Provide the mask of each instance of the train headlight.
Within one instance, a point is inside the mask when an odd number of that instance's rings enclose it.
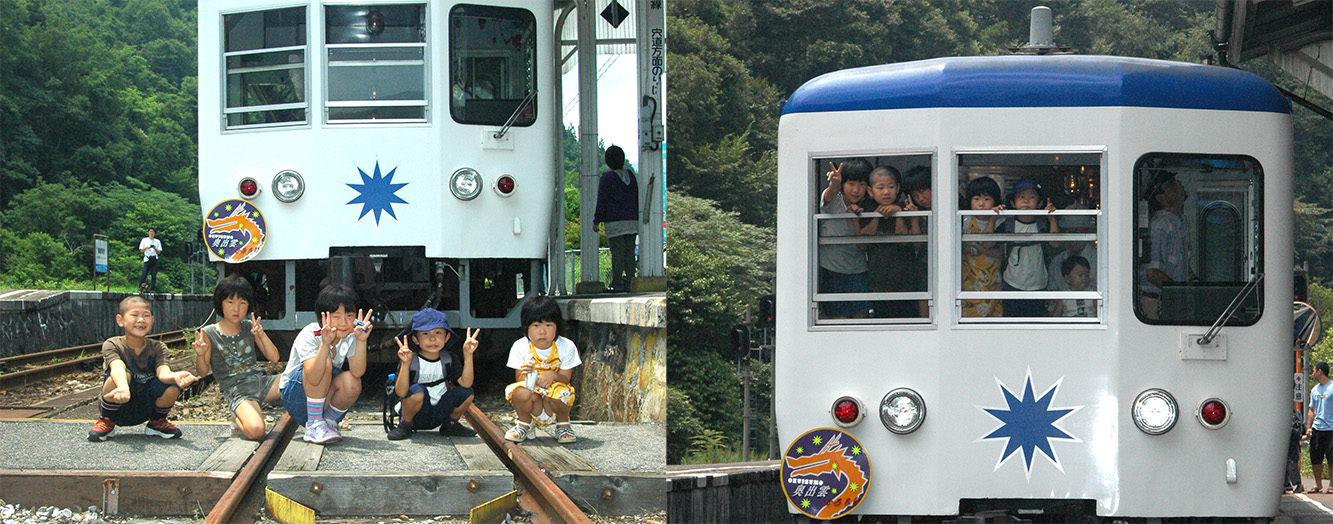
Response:
[[[926,406],[921,396],[915,391],[905,388],[899,388],[889,392],[883,399],[880,406],[880,418],[885,427],[895,434],[906,434],[917,430],[923,422],[926,415]]]
[[[483,185],[481,177],[479,173],[473,169],[465,167],[457,170],[452,176],[450,180],[449,187],[452,194],[457,198],[465,201],[474,199],[479,195]]]
[[[1178,408],[1175,399],[1166,391],[1159,389],[1149,389],[1138,395],[1133,404],[1132,411],[1132,417],[1135,424],[1141,431],[1151,435],[1161,435],[1171,430],[1178,419]]]
[[[253,198],[258,195],[260,191],[260,186],[254,177],[244,177],[239,182],[237,187],[240,196],[248,200]]]
[[[1223,400],[1216,398],[1209,398],[1201,402],[1195,413],[1196,417],[1202,425],[1210,429],[1218,429],[1226,425],[1229,420],[1230,412],[1229,407]]]
[[[303,178],[297,172],[290,170],[283,170],[276,174],[272,181],[272,189],[276,198],[280,201],[286,203],[294,202],[302,196],[305,188]]]
[[[494,189],[497,194],[502,197],[510,197],[516,189],[516,181],[510,174],[504,174],[497,178]]]
[[[836,423],[842,427],[850,427],[859,423],[862,418],[862,403],[857,399],[850,396],[844,396],[837,399],[834,403],[831,412]]]

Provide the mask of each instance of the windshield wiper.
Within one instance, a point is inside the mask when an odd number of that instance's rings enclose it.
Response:
[[[1215,339],[1223,324],[1231,319],[1239,308],[1245,297],[1256,288],[1258,284],[1264,277],[1264,273],[1259,273],[1244,286],[1242,288],[1217,320],[1213,324],[1207,333],[1196,342],[1201,346],[1205,346],[1211,343]]]
[[[537,93],[535,88],[528,92],[528,93],[511,115],[500,131],[493,135],[493,138],[497,140],[503,138],[504,136],[513,125],[517,119],[521,111],[526,107],[534,100]]]

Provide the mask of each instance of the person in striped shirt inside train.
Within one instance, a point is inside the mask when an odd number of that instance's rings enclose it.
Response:
[[[466,339],[461,341],[462,359],[456,358],[450,350],[459,346],[459,336],[450,328],[446,314],[432,308],[425,308],[412,316],[412,334],[401,338],[394,337],[399,346],[398,355],[400,364],[395,381],[395,393],[402,401],[396,408],[401,414],[400,423],[388,433],[388,440],[402,440],[410,437],[415,430],[428,430],[439,426],[439,433],[444,436],[465,437],[475,436],[476,432],[460,424],[460,418],[472,404],[474,376],[473,356],[477,348],[480,330],[468,330]]]

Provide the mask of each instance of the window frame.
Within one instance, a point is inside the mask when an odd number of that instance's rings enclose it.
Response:
[[[223,132],[233,132],[310,126],[312,106],[310,98],[311,84],[310,34],[312,10],[308,4],[272,5],[259,9],[248,8],[221,12],[218,21],[219,26],[220,76],[221,123]],[[295,8],[303,9],[305,30],[303,36],[304,45],[251,49],[240,51],[228,51],[227,17],[231,16],[280,11]],[[302,70],[302,101],[258,106],[229,106],[229,86],[231,75],[276,70]],[[232,70],[228,64],[230,57],[286,52],[301,50],[302,60],[299,64],[247,67]],[[293,109],[304,109],[304,119],[291,121],[230,125],[230,116],[260,112]]]
[[[503,119],[496,121],[475,119],[471,120],[461,118],[455,111],[453,96],[453,87],[455,83],[455,61],[461,58],[456,46],[456,35],[454,31],[454,19],[460,9],[469,9],[481,12],[497,13],[493,18],[499,18],[498,13],[506,11],[521,13],[520,18],[532,26],[534,38],[530,59],[532,68],[529,94],[536,92],[539,86],[541,65],[539,61],[541,42],[537,36],[537,26],[535,14],[529,9],[522,7],[459,3],[450,8],[446,22],[449,28],[447,48],[446,81],[449,115],[453,122],[462,125],[493,126],[504,126],[509,118],[513,116],[514,110]],[[524,128],[536,125],[540,117],[540,97],[533,96],[530,105],[532,113],[531,121],[516,118],[511,127]],[[496,100],[514,100],[512,99],[500,99]]]
[[[978,235],[995,235],[1000,238],[1011,234],[1001,233],[962,233],[961,225],[963,217],[990,214],[986,211],[965,210],[960,207],[950,208],[950,227],[955,229],[956,240],[951,247],[956,262],[951,269],[954,295],[951,299],[954,328],[985,328],[1022,325],[1066,328],[1085,327],[1105,328],[1108,318],[1107,305],[1111,292],[1108,272],[1107,245],[1109,221],[1106,208],[1109,188],[1109,157],[1107,145],[1092,146],[1050,146],[1028,147],[960,147],[951,149],[951,187],[961,191],[962,157],[966,155],[1098,155],[1099,174],[1097,191],[1101,208],[1081,210],[1057,210],[1049,214],[1056,216],[1093,216],[1096,231],[1092,233],[1058,233],[1024,234],[1025,238],[1034,239],[1086,241],[1091,240],[1097,244],[1097,260],[1090,261],[1099,289],[1087,291],[964,291],[962,287],[963,245],[965,241],[976,241]],[[963,317],[962,305],[963,300],[1000,300],[1005,299],[1040,299],[1044,300],[1087,299],[1096,300],[1097,316],[1088,317]],[[1025,211],[1003,210],[1001,216],[1037,215],[1048,216],[1046,211]],[[959,191],[958,198],[948,203],[949,206],[959,206],[962,197]]]
[[[858,329],[862,330],[890,328],[910,330],[934,329],[939,318],[936,281],[938,252],[930,247],[938,244],[938,220],[940,209],[933,197],[931,211],[899,212],[895,217],[926,217],[925,231],[917,235],[900,235],[901,240],[876,241],[869,239],[863,242],[849,241],[820,242],[819,220],[879,217],[877,212],[864,212],[860,214],[827,214],[819,212],[821,195],[828,182],[824,177],[825,170],[819,163],[835,159],[851,160],[856,158],[877,159],[888,157],[925,157],[930,169],[933,189],[938,175],[938,148],[884,149],[853,151],[831,151],[807,152],[806,169],[815,168],[808,175],[812,184],[812,194],[807,207],[809,231],[807,246],[809,270],[807,277],[808,328],[813,331]],[[819,293],[819,250],[821,245],[842,244],[907,243],[922,241],[926,243],[926,291],[851,293]],[[822,302],[894,300],[924,300],[928,311],[926,317],[820,319],[819,307]],[[847,239],[858,239],[854,236]]]
[[[433,34],[430,3],[422,1],[399,1],[391,3],[376,3],[370,2],[321,4],[320,37],[323,80],[322,85],[322,111],[323,123],[328,126],[373,125],[429,124],[431,120],[431,94],[432,60],[431,45]],[[329,44],[329,23],[328,10],[332,8],[406,6],[420,6],[424,34],[421,42],[363,43]],[[397,66],[420,66],[422,79],[422,98],[417,100],[332,100],[330,90],[334,70],[338,68],[381,67],[392,67]],[[362,60],[336,61],[329,58],[332,51],[342,49],[405,49],[421,48],[421,60]],[[334,118],[331,110],[347,108],[396,108],[400,107],[421,107],[422,113],[421,118]]]
[[[1135,159],[1130,175],[1133,179],[1132,211],[1134,218],[1131,225],[1132,246],[1129,255],[1133,270],[1130,289],[1131,307],[1135,317],[1141,323],[1154,326],[1203,327],[1211,326],[1217,319],[1197,322],[1174,321],[1147,318],[1141,309],[1139,285],[1144,277],[1139,270],[1139,262],[1145,242],[1141,242],[1138,233],[1140,210],[1147,212],[1147,201],[1139,196],[1145,191],[1139,172],[1150,157],[1162,159],[1225,160],[1248,161],[1254,168],[1247,197],[1254,206],[1250,211],[1254,214],[1246,222],[1242,216],[1242,230],[1253,228],[1252,233],[1240,235],[1247,243],[1241,251],[1243,257],[1249,257],[1253,275],[1264,275],[1265,235],[1264,165],[1252,155],[1237,154],[1150,151],[1142,154]],[[1241,327],[1257,325],[1266,312],[1263,281],[1260,281],[1250,293],[1254,298],[1258,310],[1256,315],[1247,321],[1237,321],[1235,314],[1222,326]],[[1195,256],[1203,256],[1198,236],[1201,232],[1196,230],[1190,233],[1195,235]],[[1185,202],[1198,202],[1194,195],[1201,190],[1197,188]],[[1151,229],[1151,215],[1145,223]]]

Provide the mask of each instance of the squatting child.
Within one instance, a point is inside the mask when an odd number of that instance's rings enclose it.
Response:
[[[573,341],[558,335],[563,328],[563,320],[558,304],[550,296],[538,295],[527,301],[521,309],[520,319],[527,335],[517,340],[510,348],[507,366],[515,370],[515,382],[507,387],[505,395],[517,411],[517,423],[505,433],[505,438],[518,443],[535,437],[534,422],[547,426],[554,418],[556,438],[559,443],[571,443],[577,441],[570,423],[570,414],[575,397],[574,388],[569,384],[573,368],[581,364],[578,350]]]
[[[102,350],[104,365],[104,382],[100,399],[100,418],[93,424],[88,437],[90,441],[102,441],[109,437],[117,425],[131,426],[146,422],[145,434],[169,438],[179,438],[183,432],[166,419],[182,389],[195,381],[196,377],[188,371],[172,371],[165,358],[165,346],[159,341],[145,338],[152,330],[154,319],[150,305],[143,297],[135,295],[120,301],[116,322],[125,331],[125,335],[112,337],[105,341]]]
[[[258,354],[275,363],[281,358],[278,349],[265,332],[259,320],[249,308],[255,297],[253,287],[243,276],[233,274],[223,278],[214,289],[213,304],[220,321],[199,330],[194,344],[196,372],[200,377],[212,373],[233,416],[232,421],[246,439],[259,440],[265,433],[265,422],[260,404],[278,401],[280,397],[278,375],[266,375],[257,363]]]
[[[429,430],[438,426],[440,435],[466,437],[475,436],[476,432],[461,424],[459,420],[473,401],[473,356],[478,346],[477,336],[481,330],[468,330],[466,339],[462,343],[462,364],[447,350],[458,345],[458,337],[449,326],[446,314],[432,308],[425,308],[412,316],[412,334],[400,339],[396,337],[400,364],[395,381],[395,393],[401,400],[401,422],[388,433],[388,440],[401,440],[410,437],[415,430]]]
[[[366,342],[373,327],[370,320],[373,310],[363,312],[357,308],[357,296],[353,289],[346,285],[336,284],[323,287],[317,297],[315,307],[321,321],[310,323],[299,333],[293,343],[288,364],[280,380],[281,397],[288,413],[295,422],[306,426],[304,441],[320,444],[336,442],[342,438],[336,427],[361,393],[361,378],[366,368]],[[343,365],[348,364],[348,370],[344,373]]]

